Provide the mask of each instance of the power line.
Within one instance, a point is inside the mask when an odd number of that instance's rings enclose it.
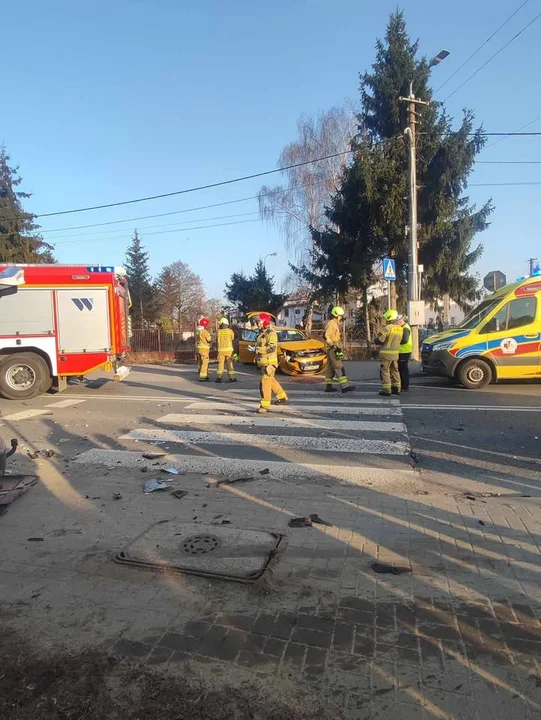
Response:
[[[481,164],[512,165],[536,165],[541,164],[541,161],[476,161],[475,164]]]
[[[40,231],[40,234],[45,233],[67,231],[97,227],[107,226],[117,224],[169,216],[191,212],[234,204],[259,198],[256,195],[229,201],[190,208],[174,211],[118,220],[84,225],[50,229]]]
[[[532,125],[540,121],[541,119],[541,115],[533,120],[525,124],[518,128],[515,132],[519,132]],[[486,146],[482,150],[484,151],[503,141],[507,138],[503,137],[493,142]]]
[[[437,93],[459,73],[481,50],[508,24],[515,16],[530,0],[525,0],[486,40],[469,56],[451,76],[441,84],[433,94]]]
[[[169,193],[96,206],[42,214],[24,213],[16,217],[20,218],[27,217],[35,218],[48,217],[119,206],[178,195],[240,182],[245,180],[263,176],[337,157],[357,151],[356,148],[343,151],[315,159],[267,171],[206,185]],[[131,222],[141,219],[146,219],[193,211],[226,205],[253,199],[257,199],[259,195],[183,210],[138,217],[129,219],[49,230],[42,231],[49,232],[88,228],[124,222]],[[468,137],[479,135],[483,137],[540,136],[541,132],[487,132],[483,131],[467,133]],[[402,133],[377,143],[383,145],[402,137]],[[447,132],[448,138],[460,131]],[[420,131],[418,135],[436,134],[434,132],[428,133]],[[289,192],[294,188],[284,190]]]
[[[228,185],[269,175],[326,160],[336,158],[355,151],[352,149],[327,155],[322,157],[285,166],[275,169],[251,174],[240,177],[177,191],[129,200],[99,205],[48,213],[36,214],[35,217],[39,218],[70,214],[114,207],[175,196]]]
[[[541,17],[541,13],[539,13],[525,26],[517,33],[503,46],[498,50],[481,66],[464,81],[451,93],[442,101],[445,102],[454,95],[472,79],[494,59],[525,31],[535,22]]]
[[[217,203],[174,211],[112,221],[60,228],[40,230],[40,234],[54,232],[60,232],[106,226],[136,221],[163,217],[219,207],[257,199],[262,196],[266,196],[272,193],[261,192],[256,195],[223,202]],[[282,193],[290,193],[302,187],[302,182],[298,184],[294,184],[289,187],[282,190]],[[322,185],[324,181],[314,182],[314,185]]]
[[[256,222],[260,222],[259,218],[252,220],[246,220],[215,224],[196,227],[184,228],[180,228],[172,230],[158,231],[147,233],[145,236],[166,234],[174,232],[182,232],[189,233],[195,230],[199,230],[226,226],[243,224]],[[116,240],[123,239],[120,237],[105,237],[107,238],[102,238],[87,240],[71,240],[55,243],[55,245],[64,244],[79,244],[101,242],[112,240]]]
[[[258,211],[252,212],[233,214],[228,215],[193,219],[194,220],[188,220],[182,223],[177,222],[137,227],[137,232],[142,231],[142,235],[147,235],[146,230],[152,230],[156,228],[161,228],[177,226],[182,226],[180,229],[190,223],[202,223],[248,216],[253,215],[259,215]],[[107,229],[90,232],[74,234],[70,233],[69,237],[84,237],[115,233],[125,233],[130,232],[130,228],[118,228],[116,229]],[[61,240],[69,236],[63,235],[57,236],[48,236],[47,240]],[[190,229],[189,226],[185,228]]]
[[[541,181],[526,181],[522,182],[515,182],[477,183],[469,183],[467,187],[481,187],[504,186],[537,186],[541,185]]]
[[[62,232],[81,229],[88,229],[96,227],[101,227],[137,221],[164,217],[220,207],[252,200],[257,200],[261,195],[265,195],[270,193],[260,193],[260,194],[227,201],[174,211],[149,215],[91,224],[58,228],[40,230],[40,234],[58,232]],[[541,161],[476,161],[476,164],[541,164]],[[283,190],[284,193],[292,192],[302,186],[298,185]],[[192,221],[199,222],[210,220],[205,218]],[[234,215],[223,217],[236,217]]]

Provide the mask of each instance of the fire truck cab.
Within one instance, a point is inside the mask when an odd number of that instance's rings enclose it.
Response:
[[[54,385],[58,391],[65,389],[69,377],[81,376],[95,369],[114,370],[116,380],[122,380],[130,371],[124,364],[125,353],[129,350],[130,323],[129,316],[130,299],[125,269],[107,266],[51,265],[12,265],[0,264],[0,395],[9,399],[28,399],[48,391]]]

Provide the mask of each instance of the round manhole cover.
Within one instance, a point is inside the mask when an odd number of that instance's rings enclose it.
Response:
[[[220,546],[220,540],[215,536],[203,534],[201,535],[196,535],[186,538],[182,543],[182,549],[186,554],[195,555],[200,555],[212,552]]]

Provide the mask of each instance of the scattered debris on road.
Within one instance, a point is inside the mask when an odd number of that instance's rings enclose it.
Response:
[[[303,527],[312,527],[312,521],[310,517],[298,517],[296,518],[291,518],[288,523],[290,527],[298,528]]]
[[[113,498],[114,500],[118,500],[122,499],[122,494],[120,493],[113,493]]]
[[[270,474],[270,469],[268,468],[264,468],[266,469],[261,470],[259,474],[261,475],[265,475]]]
[[[400,566],[384,563],[378,562],[374,562],[371,566],[375,573],[382,574],[389,574],[398,575],[412,572],[411,567],[405,566]]]
[[[314,523],[331,527],[333,526],[332,523],[320,518],[317,514],[311,514],[310,516],[310,520]]]
[[[0,515],[7,510],[7,507],[16,499],[37,483],[39,477],[31,475],[13,475],[9,476],[4,476],[0,477]]]
[[[232,484],[245,482],[254,481],[256,477],[252,476],[245,476],[247,477],[231,478],[225,478],[214,483],[213,487],[218,487],[225,484]]]
[[[166,453],[148,452],[150,453],[143,453],[142,455],[143,459],[152,460],[167,456],[166,455]]]
[[[169,487],[164,483],[156,479],[152,479],[145,482],[143,490],[145,494],[148,494],[158,490],[165,490]]]
[[[175,475],[179,475],[179,471],[178,469],[173,467],[168,467],[170,468],[162,468],[162,472]]]
[[[187,495],[188,493],[187,491],[181,490],[173,490],[171,493],[171,495],[179,499],[181,499]]]
[[[27,452],[27,456],[31,459],[37,459],[40,457],[51,458],[55,456],[55,451],[51,449],[44,449],[46,450],[41,450],[33,452]]]
[[[42,537],[31,537],[27,538],[27,541],[32,542],[40,542],[44,541],[44,538]]]

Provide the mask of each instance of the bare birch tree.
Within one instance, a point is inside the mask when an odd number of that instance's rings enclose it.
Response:
[[[297,139],[285,146],[278,160],[279,168],[308,162],[310,163],[282,171],[285,177],[284,184],[272,187],[263,186],[259,193],[260,217],[278,228],[284,239],[286,250],[293,258],[297,265],[311,265],[312,240],[311,229],[322,230],[326,222],[325,208],[338,188],[343,167],[347,162],[351,139],[355,135],[357,124],[354,108],[349,101],[340,107],[334,107],[316,116],[301,115],[297,123]],[[311,331],[312,307],[313,298],[310,296],[305,321],[307,330]],[[331,155],[336,156],[317,162],[309,162]]]

